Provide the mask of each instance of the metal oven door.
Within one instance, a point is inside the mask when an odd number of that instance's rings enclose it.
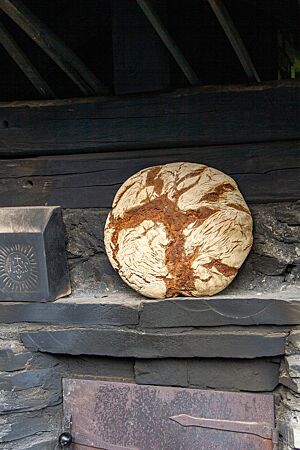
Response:
[[[72,436],[72,450],[100,449],[105,450],[217,450],[270,450],[275,448],[277,443],[274,420],[274,397],[269,394],[252,394],[142,385],[86,380],[64,379],[64,408],[65,420],[70,420],[70,432]]]

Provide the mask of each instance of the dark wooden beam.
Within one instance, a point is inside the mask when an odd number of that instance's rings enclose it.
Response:
[[[0,43],[19,67],[36,89],[43,98],[54,98],[56,97],[54,93],[47,83],[43,78],[38,71],[33,65],[30,60],[21,49],[11,35],[6,29],[0,21]]]
[[[85,95],[91,95],[107,93],[107,89],[89,69],[85,65],[75,53],[65,45],[63,41],[57,36],[44,24],[35,16],[31,12],[20,0],[0,0],[0,8],[50,57],[67,75],[80,89]]]
[[[300,83],[295,81],[250,86],[202,87],[160,94],[137,95],[130,97],[81,100],[36,102],[0,104],[0,155],[4,156],[61,154],[99,151],[192,146],[236,144],[300,139],[299,119],[300,115]]]
[[[232,176],[237,182],[247,201],[251,203],[286,201],[295,201],[299,199],[300,165],[300,142],[285,142],[208,147],[134,151],[33,158],[0,160],[0,206],[60,205],[65,208],[110,208],[114,196],[117,190],[125,180],[136,172],[146,167],[178,161],[187,161],[205,164],[216,168]]]
[[[222,0],[208,0],[208,1],[218,20],[222,27],[234,50],[248,78],[260,82],[260,79],[248,52],[239,33],[232,20]]]
[[[116,94],[157,91],[166,89],[169,85],[169,54],[165,46],[135,1],[129,0],[113,0],[112,4],[113,26],[113,49],[114,71],[114,88]],[[166,4],[156,0],[155,5],[162,15],[165,11]]]
[[[201,83],[197,75],[183,54],[170,34],[157,13],[152,6],[149,0],[136,0],[138,4],[141,8],[159,36],[185,75],[191,85],[196,85]]]

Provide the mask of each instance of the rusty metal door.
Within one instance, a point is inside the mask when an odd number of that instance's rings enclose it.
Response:
[[[142,385],[106,382],[90,380],[82,380],[64,379],[64,412],[66,421],[71,418],[72,450],[226,450],[270,450],[276,448],[276,434],[274,430],[274,400],[272,394],[253,394]]]

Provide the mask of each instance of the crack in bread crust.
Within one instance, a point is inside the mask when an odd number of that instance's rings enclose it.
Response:
[[[172,163],[143,170],[129,178],[120,189],[115,198],[113,208],[108,217],[105,228],[105,247],[110,260],[125,282],[148,297],[173,297],[177,295],[194,296],[211,295],[223,289],[232,281],[250,250],[252,243],[252,219],[248,208],[234,181],[228,176],[216,170],[200,164],[184,163]],[[135,270],[137,278],[144,285],[138,286],[138,281],[132,282]],[[198,233],[202,228],[205,239]],[[209,244],[210,233],[214,245]]]

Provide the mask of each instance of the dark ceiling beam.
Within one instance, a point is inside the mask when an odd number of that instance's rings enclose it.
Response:
[[[96,76],[90,71],[76,54],[72,50],[67,47],[63,41],[35,16],[25,6],[20,0],[0,0],[0,7],[27,35],[57,64],[78,87],[86,95],[106,94],[108,90]]]
[[[171,54],[190,83],[192,85],[197,85],[201,83],[197,75],[175,42],[162,22],[160,18],[156,12],[153,8],[149,0],[136,0],[137,2],[152,25]]]
[[[259,76],[252,61],[248,52],[238,31],[235,26],[222,0],[208,0],[208,4],[209,3],[218,20],[222,27],[234,50],[248,78],[259,82],[261,81]]]
[[[5,28],[0,21],[0,43],[5,49],[9,55],[19,67],[32,84],[43,98],[54,98],[56,97],[54,93],[47,83],[40,74],[37,69],[33,66],[31,62],[21,49],[13,38],[10,34]]]

